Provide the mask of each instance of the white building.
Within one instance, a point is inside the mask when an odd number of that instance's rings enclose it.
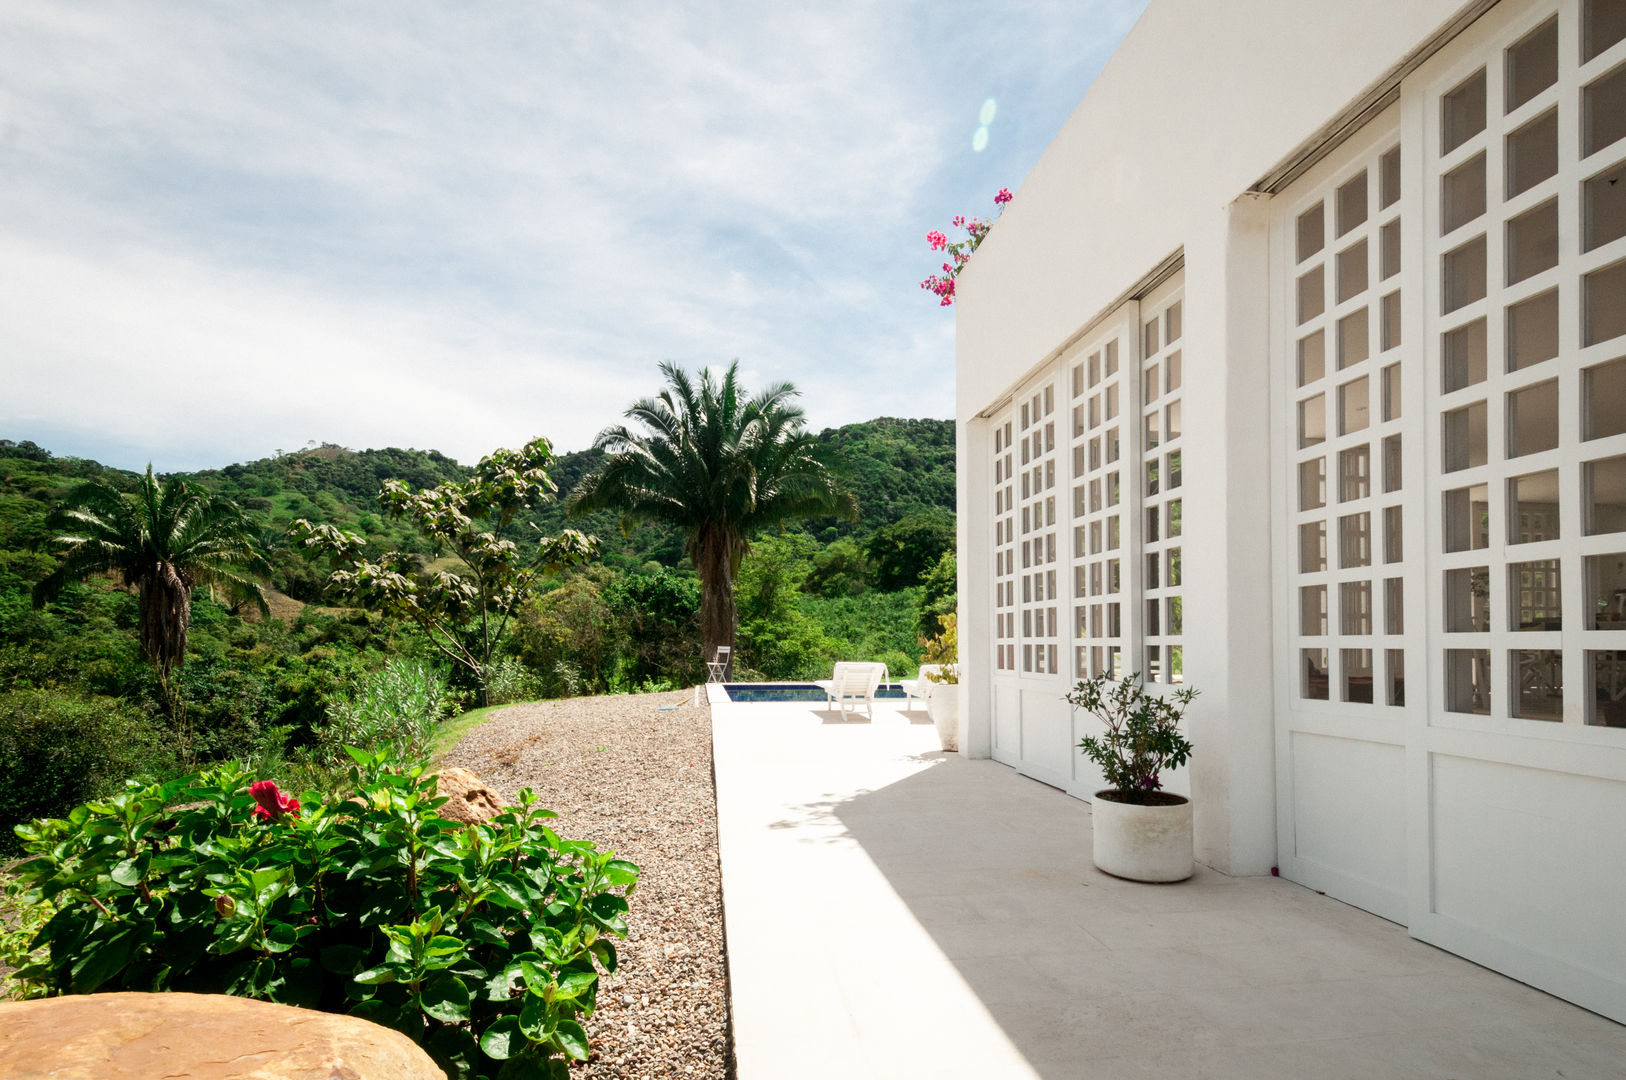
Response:
[[[1626,0],[1153,0],[958,281],[958,386],[963,747],[1087,799],[1100,784],[1076,746],[1086,727],[1061,699],[1076,677],[1109,669],[1201,689],[1189,719],[1196,757],[1168,786],[1193,795],[1199,859],[1231,874],[1281,874],[1408,926],[1410,934],[1626,1022]]]

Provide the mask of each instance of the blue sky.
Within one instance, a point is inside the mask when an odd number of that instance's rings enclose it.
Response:
[[[815,429],[882,415],[951,416],[954,315],[917,287],[936,264],[923,236],[958,214],[987,214],[998,188],[1018,186],[1144,6],[1143,0],[1012,3],[618,4],[290,3],[247,5],[7,0],[0,20],[0,435],[127,467],[199,468],[323,442],[437,448],[465,461],[543,433],[561,450],[581,449],[634,398],[658,389],[658,361],[717,366],[738,357],[750,385],[794,381]],[[998,102],[984,150],[972,150],[980,109]]]

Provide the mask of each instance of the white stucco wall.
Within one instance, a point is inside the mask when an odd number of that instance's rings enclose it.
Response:
[[[1234,873],[1266,873],[1276,853],[1271,654],[1269,445],[1258,433],[1268,430],[1268,240],[1265,208],[1247,190],[1468,6],[1457,0],[1376,0],[1362,4],[1327,0],[1154,0],[1026,180],[959,283],[957,326],[957,410],[959,427],[961,625],[966,753],[987,756],[992,705],[989,431],[976,419],[1169,255],[1184,251],[1186,316],[1186,679],[1204,693],[1190,717],[1197,752],[1191,770],[1199,859]]]

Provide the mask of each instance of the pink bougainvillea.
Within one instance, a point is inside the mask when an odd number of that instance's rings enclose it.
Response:
[[[998,214],[994,218],[987,221],[975,217],[968,219],[962,215],[952,219],[952,226],[966,231],[965,239],[951,243],[943,232],[933,229],[926,237],[930,250],[947,252],[951,260],[942,264],[940,273],[934,273],[920,283],[920,287],[939,297],[939,306],[951,306],[955,299],[955,281],[959,272],[969,261],[972,254],[991,230]],[[994,198],[995,204],[1001,209],[1013,199],[1009,189],[1001,188]]]

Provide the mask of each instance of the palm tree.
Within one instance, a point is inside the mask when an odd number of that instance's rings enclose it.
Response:
[[[576,518],[600,509],[620,510],[625,526],[639,521],[662,523],[684,531],[687,551],[701,581],[701,627],[705,656],[712,657],[719,646],[734,646],[736,623],[733,583],[751,536],[764,529],[807,518],[831,515],[856,518],[856,500],[838,484],[820,445],[806,430],[803,411],[790,402],[798,393],[790,383],[778,383],[749,398],[739,384],[737,359],[718,380],[709,369],[701,372],[698,387],[688,373],[670,361],[660,366],[668,384],[657,397],[637,401],[623,414],[643,429],[637,432],[621,424],[604,429],[594,443],[609,456],[578,483],[567,505]]]
[[[253,526],[236,503],[176,480],[159,483],[149,465],[133,496],[126,496],[104,481],[94,479],[76,487],[48,518],[51,546],[61,549],[58,568],[34,587],[33,602],[38,608],[61,592],[67,584],[100,572],[118,572],[125,586],[139,589],[139,633],[142,652],[154,664],[167,693],[169,671],[184,661],[190,616],[190,594],[195,585],[221,589],[233,602],[254,601],[264,614],[269,611],[256,577],[267,577],[271,569],[254,542]]]

